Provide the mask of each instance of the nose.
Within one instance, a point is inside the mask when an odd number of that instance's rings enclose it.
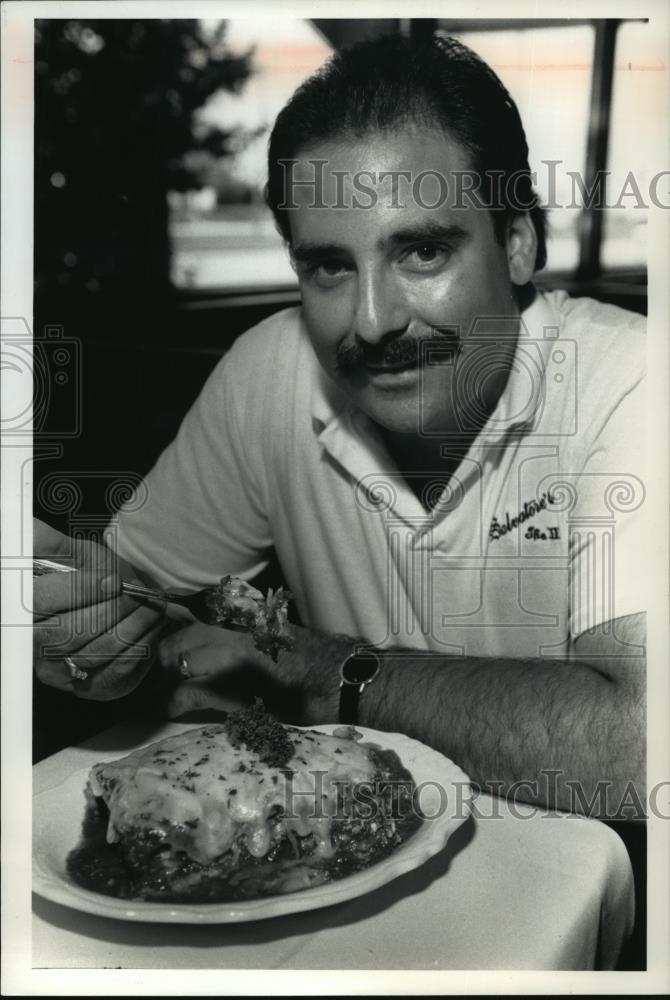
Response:
[[[358,275],[358,293],[353,328],[353,333],[362,340],[371,344],[377,344],[390,336],[403,334],[409,324],[410,317],[402,295],[389,271],[380,265],[360,269]]]

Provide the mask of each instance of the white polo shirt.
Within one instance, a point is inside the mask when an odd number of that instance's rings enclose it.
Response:
[[[641,586],[647,540],[644,529],[644,319],[620,309],[557,292],[538,295],[524,315],[513,368],[498,405],[437,501],[428,512],[393,464],[373,423],[324,375],[311,348],[299,308],[279,312],[240,337],[214,370],[178,433],[146,479],[147,496],[136,495],[119,517],[116,543],[121,555],[163,586],[192,590],[217,582],[224,573],[250,577],[262,569],[273,544],[303,622],[317,629],[360,637],[381,646],[397,645],[458,655],[561,656],[566,639],[600,623],[646,609]],[[495,344],[483,337],[481,350],[495,351]]]

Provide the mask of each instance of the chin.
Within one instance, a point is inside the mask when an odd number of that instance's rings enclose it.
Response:
[[[449,414],[416,404],[403,406],[397,402],[394,404],[389,401],[384,405],[364,405],[368,401],[359,400],[358,405],[374,423],[384,430],[396,434],[420,438],[433,435],[446,435],[458,433],[461,428],[453,414]]]
[[[367,401],[357,400],[358,406],[374,424],[384,430],[399,434],[416,435],[421,434],[421,416],[418,410],[408,411],[398,406],[388,405],[382,406],[366,405]]]

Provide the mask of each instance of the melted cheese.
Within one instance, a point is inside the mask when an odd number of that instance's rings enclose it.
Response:
[[[182,850],[200,864],[208,864],[227,851],[238,850],[242,843],[253,857],[262,858],[285,836],[314,834],[317,846],[314,857],[329,858],[334,852],[329,833],[337,804],[337,783],[371,782],[376,770],[367,751],[352,739],[286,728],[295,750],[284,770],[264,764],[254,750],[231,746],[223,726],[212,725],[168,738],[137,751],[116,762],[98,764],[91,770],[90,783],[95,795],[102,796],[109,809],[108,842],[114,842],[130,832],[153,831],[164,836],[175,849]]]

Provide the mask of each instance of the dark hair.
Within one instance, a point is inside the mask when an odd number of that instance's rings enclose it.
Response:
[[[536,270],[546,263],[546,217],[532,186],[526,138],[517,107],[498,77],[475,53],[455,39],[438,35],[419,41],[396,35],[386,35],[337,52],[319,71],[301,85],[277,117],[269,142],[269,177],[265,197],[284,238],[290,243],[290,226],[285,201],[285,172],[281,161],[296,159],[296,154],[312,143],[350,135],[360,137],[372,131],[389,130],[408,122],[440,126],[470,152],[472,169],[479,183],[478,196],[484,206],[491,209],[496,239],[503,245],[509,219],[528,210],[537,235]],[[495,183],[498,195],[491,195]]]

